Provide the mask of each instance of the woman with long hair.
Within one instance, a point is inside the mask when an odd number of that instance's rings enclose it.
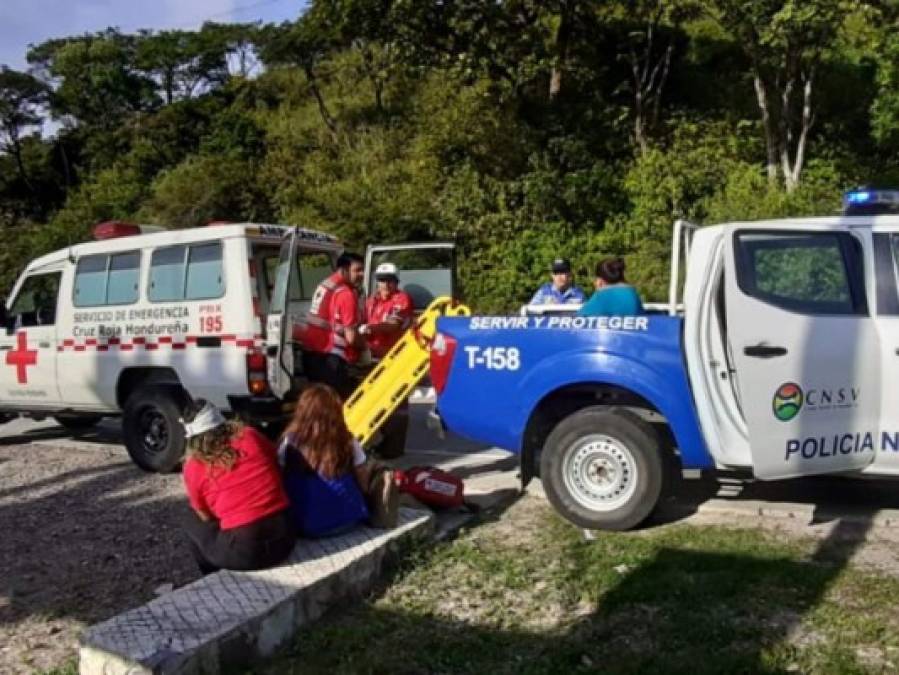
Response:
[[[365,498],[376,482],[372,476],[372,465],[367,463],[364,451],[348,430],[343,415],[343,403],[336,391],[327,385],[314,384],[303,390],[292,419],[285,430],[278,451],[279,461],[284,469],[284,479],[294,523],[300,535],[310,537],[321,537],[340,533],[368,520],[371,514]],[[391,472],[387,479],[374,487],[384,490],[382,503],[389,502],[388,510],[396,511],[394,492],[390,491],[392,476]]]
[[[607,258],[600,261],[596,267],[596,275],[594,283],[595,291],[588,301],[578,311],[578,316],[629,316],[643,314],[643,307],[641,299],[636,289],[625,281],[625,261],[620,258]]]
[[[248,570],[266,568],[281,562],[288,557],[295,543],[295,533],[288,512],[288,501],[277,465],[275,448],[270,441],[252,427],[226,420],[220,411],[208,402],[199,399],[187,415],[185,430],[188,441],[188,452],[183,471],[183,478],[191,508],[184,525],[190,540],[195,559],[204,575],[219,569]]]

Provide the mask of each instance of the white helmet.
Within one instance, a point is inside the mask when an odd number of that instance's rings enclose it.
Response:
[[[375,271],[375,277],[378,281],[383,277],[392,277],[398,280],[399,276],[399,269],[394,263],[386,262],[378,265]]]
[[[206,402],[190,423],[184,423],[185,433],[186,438],[191,438],[199,435],[216,428],[226,423],[226,419],[219,409],[209,402]]]

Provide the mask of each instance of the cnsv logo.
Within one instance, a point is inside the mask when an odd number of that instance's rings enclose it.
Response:
[[[797,383],[787,382],[779,386],[774,395],[772,405],[775,417],[782,421],[788,421],[796,417],[804,405],[809,412],[827,410],[832,410],[857,406],[860,395],[860,389],[855,387],[817,388],[804,391]]]
[[[839,408],[854,407],[857,403],[860,393],[860,389],[853,387],[840,387],[834,388],[807,389],[805,396],[808,410],[825,410]]]
[[[802,388],[797,383],[787,382],[779,386],[774,395],[772,403],[773,411],[776,418],[782,421],[788,421],[794,418],[798,414],[802,407],[804,400],[804,396]]]

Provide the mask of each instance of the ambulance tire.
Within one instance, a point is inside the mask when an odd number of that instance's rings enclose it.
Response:
[[[634,528],[646,519],[658,503],[662,489],[665,464],[658,436],[650,425],[629,410],[594,406],[582,409],[563,419],[548,436],[540,458],[540,475],[547,498],[560,515],[581,528],[622,531]]]
[[[127,400],[123,413],[123,434],[127,451],[133,462],[142,469],[149,472],[166,473],[174,472],[179,468],[185,452],[186,440],[181,420],[186,400],[184,393],[178,387],[149,387],[134,392]]]
[[[54,417],[55,421],[70,432],[81,432],[89,430],[98,424],[102,417],[94,415],[82,415],[74,416],[60,415]]]

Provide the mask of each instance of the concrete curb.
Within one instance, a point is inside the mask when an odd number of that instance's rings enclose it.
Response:
[[[319,618],[336,603],[368,593],[380,576],[388,558],[413,541],[434,536],[435,518],[432,513],[402,508],[399,527],[389,531],[361,528],[340,537],[299,542],[287,565],[257,572],[219,572],[85,630],[79,644],[80,675],[142,675],[220,673],[223,669],[246,665],[272,655],[294,637],[297,629]]]

